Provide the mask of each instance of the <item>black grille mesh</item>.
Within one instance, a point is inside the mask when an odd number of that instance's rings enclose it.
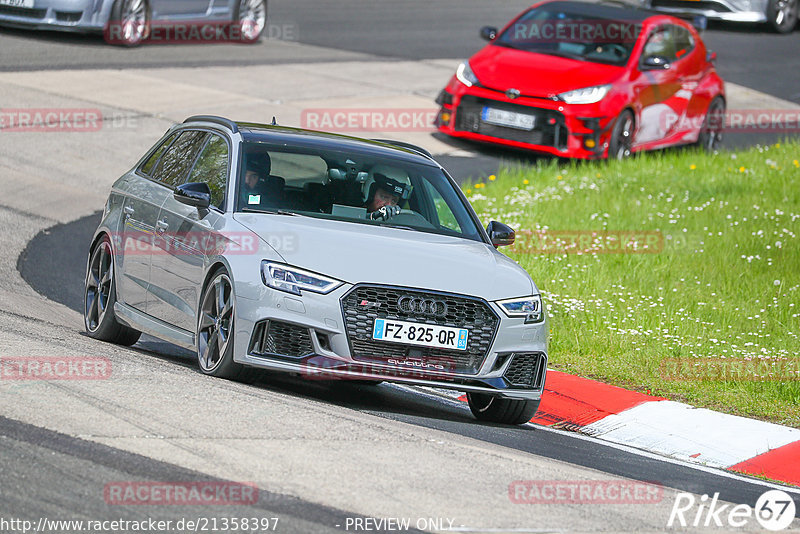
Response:
[[[408,358],[442,366],[447,371],[462,374],[477,374],[489,351],[498,325],[498,318],[485,302],[479,299],[400,288],[363,285],[354,288],[341,299],[346,329],[354,360],[384,363],[391,358]],[[373,340],[372,335],[375,318],[385,318],[469,329],[467,349],[463,351],[407,345]],[[411,311],[402,310],[397,301],[404,296],[431,298],[444,301],[447,306],[446,316],[434,318]],[[360,305],[364,302],[380,304],[376,308],[370,304]]]
[[[461,100],[456,112],[455,129],[515,141],[546,146],[566,147],[566,129],[563,115],[556,111],[513,104],[465,95]],[[535,116],[535,127],[531,131],[495,125],[483,122],[481,118],[484,106]],[[548,123],[554,118],[555,124]]]
[[[542,381],[546,364],[546,360],[541,353],[514,353],[510,364],[504,375],[505,379],[514,386],[536,389],[542,388]]]
[[[309,355],[314,352],[310,334],[308,328],[275,320],[259,322],[255,327],[250,352],[256,355],[276,354],[285,356],[298,357]]]
[[[0,14],[39,19],[43,19],[47,13],[47,9],[39,9],[18,7],[14,6],[0,5]]]
[[[82,17],[83,12],[74,12],[56,11],[56,19],[61,22],[69,22],[74,23],[79,21]]]

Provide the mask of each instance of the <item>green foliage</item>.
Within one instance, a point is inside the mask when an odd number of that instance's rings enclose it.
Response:
[[[485,183],[464,185],[465,192],[483,221],[500,220],[518,229],[518,243],[505,251],[534,277],[550,310],[552,367],[695,404],[800,427],[800,162],[800,143],[787,142],[736,153],[723,152],[713,155],[685,150],[648,154],[621,162],[569,163],[554,161],[533,167],[507,167]]]

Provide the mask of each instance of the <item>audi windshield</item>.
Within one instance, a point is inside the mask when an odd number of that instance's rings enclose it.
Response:
[[[261,142],[247,141],[243,145],[243,160],[238,181],[236,201],[236,211],[287,214],[394,227],[483,241],[477,221],[448,178],[438,166],[413,163],[406,160],[381,157],[369,152],[339,151],[319,148],[278,146]]]

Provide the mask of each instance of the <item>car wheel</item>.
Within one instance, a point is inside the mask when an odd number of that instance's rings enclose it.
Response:
[[[724,101],[721,97],[717,96],[712,101],[706,114],[702,128],[698,137],[697,146],[708,152],[712,152],[718,149],[722,140],[725,117],[725,105]]]
[[[767,8],[767,18],[772,29],[779,33],[785,34],[792,32],[796,24],[798,16],[798,0],[769,0]]]
[[[84,320],[87,333],[91,338],[127,346],[135,344],[138,340],[141,333],[118,322],[114,314],[114,305],[116,301],[116,292],[113,253],[108,236],[104,236],[93,249],[90,254],[85,281],[84,304]]]
[[[233,361],[234,342],[235,298],[231,280],[224,269],[219,269],[213,274],[205,288],[202,295],[197,324],[197,353],[200,370],[205,374],[217,377],[231,379],[243,379],[248,369],[244,366]]]
[[[130,47],[139,46],[149,36],[150,28],[150,12],[147,0],[116,0],[112,8],[110,18],[106,32],[106,38],[110,43]]]
[[[241,32],[242,40],[249,43],[253,43],[260,40],[266,27],[267,13],[267,7],[266,0],[239,0],[234,15],[234,19]]]
[[[523,424],[529,422],[537,412],[540,400],[527,400],[507,399],[480,393],[467,393],[468,404],[473,414],[478,420],[482,421],[506,424]]]
[[[633,140],[634,128],[634,118],[631,110],[626,110],[621,113],[616,122],[612,131],[612,135],[609,143],[608,158],[613,158],[619,160],[625,159],[631,155],[631,149]]]

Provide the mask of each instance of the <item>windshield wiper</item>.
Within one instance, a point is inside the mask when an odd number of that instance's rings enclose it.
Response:
[[[302,214],[286,210],[281,209],[277,210],[267,210],[244,207],[240,209],[241,212],[252,213],[270,214],[285,215],[303,217],[308,217]]]
[[[402,225],[386,224],[380,224],[380,226],[394,228],[413,231],[419,231],[418,229],[411,227]]]

